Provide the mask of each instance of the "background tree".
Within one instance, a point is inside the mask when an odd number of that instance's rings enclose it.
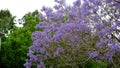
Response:
[[[12,29],[15,23],[14,21],[15,17],[14,15],[13,17],[9,10],[0,10],[0,32],[8,33],[8,31]]]
[[[6,68],[24,68],[23,63],[25,63],[25,60],[27,56],[26,57],[27,50],[28,52],[28,48],[31,44],[32,45],[31,35],[35,30],[34,26],[41,21],[38,17],[39,17],[40,14],[37,10],[33,12],[30,12],[24,15],[23,19],[24,19],[26,25],[25,25],[22,27],[14,27],[12,32],[10,33],[9,37],[6,38],[2,43],[2,48],[1,55],[2,53],[1,60],[1,67]]]

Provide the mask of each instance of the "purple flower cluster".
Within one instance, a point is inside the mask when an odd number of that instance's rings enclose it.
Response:
[[[50,59],[54,59],[57,57],[64,58],[68,58],[71,56],[73,56],[77,58],[76,54],[76,53],[80,52],[85,53],[85,55],[89,57],[92,58],[103,58],[100,60],[106,60],[106,59],[111,62],[113,62],[113,56],[116,56],[116,54],[120,56],[120,11],[119,6],[120,8],[120,3],[116,2],[113,0],[83,0],[84,2],[85,3],[81,4],[81,0],[75,0],[77,1],[73,3],[73,6],[67,6],[63,0],[54,0],[59,4],[54,6],[54,8],[57,10],[55,11],[54,12],[52,8],[44,7],[43,7],[41,11],[45,12],[45,16],[42,16],[40,17],[43,21],[36,25],[35,28],[39,31],[37,31],[32,34],[33,44],[33,45],[29,47],[29,51],[27,55],[28,55],[29,59],[26,60],[26,64],[23,64],[27,67],[25,68],[31,68],[32,65],[37,65],[37,68],[45,68],[47,62],[44,62]],[[77,61],[79,59],[75,60]]]
[[[95,51],[89,54],[90,59],[91,58],[94,58],[98,56],[99,53],[96,51]]]

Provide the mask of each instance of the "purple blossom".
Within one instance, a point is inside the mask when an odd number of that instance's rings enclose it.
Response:
[[[33,54],[34,52],[30,50],[29,49],[29,53],[27,53],[27,57],[28,55],[29,57],[35,55]]]
[[[66,31],[70,32],[75,28],[75,24],[73,23],[65,23],[67,24],[63,24],[61,27],[61,29],[64,33],[65,30],[66,33]]]
[[[39,64],[38,63],[37,68],[46,68],[44,64]]]
[[[86,23],[81,22],[77,24],[76,22],[76,28],[80,29],[78,30],[87,31],[88,30],[87,25]]]
[[[114,54],[115,53],[110,52],[106,52],[108,53],[105,53],[105,55],[109,62],[112,62],[113,59],[112,58]]]
[[[102,23],[96,23],[95,26],[95,28],[100,29],[104,28],[105,25]]]
[[[100,3],[99,0],[89,0],[89,2],[90,2],[97,6],[100,5],[101,1]]]
[[[96,62],[101,62],[101,60],[97,59]]]
[[[103,39],[105,40],[100,40],[96,45],[100,48],[101,48],[109,43],[110,40],[108,39]]]
[[[71,20],[75,18],[75,12],[69,12],[68,14],[68,18]]]
[[[32,34],[32,39],[35,40],[40,38],[41,36],[41,32],[39,31]]]
[[[93,8],[93,12],[97,12],[99,9],[97,6]],[[97,18],[96,17],[96,19],[97,19]]]
[[[46,51],[46,49],[42,47],[40,48],[38,48],[38,52],[44,54]],[[37,51],[37,50],[36,49],[36,51]]]
[[[56,3],[63,4],[65,3],[65,0],[54,0]]]
[[[79,7],[81,4],[81,0],[77,0],[73,3],[75,7]]]
[[[38,62],[42,62],[43,60],[43,56],[41,55],[36,55],[35,58],[36,58]]]
[[[113,1],[111,0],[106,0],[106,3],[111,3]]]
[[[54,38],[53,37],[54,41],[54,42],[58,42],[61,38],[62,40],[62,38],[64,34],[58,31],[57,33],[56,31]]]
[[[120,27],[120,21],[117,21],[116,24],[116,26]]]
[[[57,10],[61,8],[61,6],[60,5],[56,5],[53,7]]]
[[[90,7],[88,3],[89,2],[84,2],[84,3],[81,7],[81,11],[80,9],[81,15],[83,18],[89,15],[90,14],[90,10],[89,12]]]
[[[109,49],[112,51],[119,51],[120,49],[120,45],[116,44],[111,44],[113,45],[109,45]]]
[[[52,8],[50,8],[43,6],[41,10],[42,11],[44,11],[47,15],[48,12],[52,12],[53,11]]]
[[[99,54],[99,52],[95,51],[91,53],[89,53],[89,57],[92,58],[94,58],[98,56]]]
[[[113,31],[117,28],[113,26],[110,27],[105,29],[103,29],[99,32],[97,33],[101,36],[110,35],[112,32]]]
[[[24,65],[26,68],[31,68],[32,65],[31,62],[30,63],[27,59],[26,62]]]
[[[55,57],[61,55],[59,54],[63,52],[63,48],[59,47],[59,49],[58,47],[54,53],[54,55]]]
[[[44,21],[42,22],[41,22],[34,27],[37,29],[44,28],[42,27],[48,25],[48,23]]]
[[[30,46],[29,48],[29,52],[32,52],[33,54],[34,48],[35,50],[34,46]]]

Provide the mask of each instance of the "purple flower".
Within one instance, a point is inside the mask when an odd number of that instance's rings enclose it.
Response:
[[[99,32],[97,33],[101,36],[110,35],[115,29],[116,31],[116,26],[111,26],[111,27],[104,29],[103,29]]]
[[[37,68],[46,68],[44,64],[39,64],[38,63]]]
[[[54,38],[53,37],[54,42],[58,42],[61,38],[62,40],[62,37],[65,35],[61,32],[59,30],[57,33],[56,31]]]
[[[75,12],[69,12],[68,14],[68,18],[71,20],[75,18]]]
[[[99,52],[95,51],[89,54],[90,59],[91,58],[94,58],[98,56],[99,54]]]
[[[90,6],[89,6],[88,2],[86,2],[81,6],[80,10],[81,8],[80,13],[81,11],[81,15],[83,18],[89,15],[90,13],[89,8],[90,10]]]
[[[53,11],[52,8],[50,8],[43,6],[41,10],[42,11],[46,12],[44,13],[52,12]]]
[[[99,9],[97,6],[93,8],[93,12],[97,12]]]
[[[117,21],[116,24],[116,26],[120,27],[120,21]]]
[[[37,31],[38,32],[34,32],[32,35],[32,39],[35,40],[39,38],[40,36],[41,38],[41,32]]]
[[[62,25],[61,24],[61,29],[63,32],[66,31],[64,32],[68,31],[69,32],[73,32],[71,31],[75,28],[75,24],[73,23],[67,23]]]
[[[77,26],[79,30],[86,31],[88,30],[87,25],[86,23],[81,22],[77,24],[76,22],[76,28]]]
[[[77,0],[73,3],[75,7],[79,7],[81,4],[81,0]]]
[[[41,55],[36,55],[35,58],[36,58],[38,62],[42,62],[43,60],[43,56]]]
[[[42,27],[48,25],[48,23],[44,21],[42,22],[41,22],[34,27],[37,29],[44,28]]]
[[[35,48],[38,47],[38,48],[45,42],[42,40],[38,39],[33,42],[33,46],[31,47]]]
[[[29,49],[29,53],[27,53],[27,57],[28,55],[29,57],[35,55],[33,54],[34,52],[30,50]]]
[[[106,3],[111,3],[113,1],[111,0],[106,0]]]
[[[56,5],[53,7],[57,10],[61,8],[61,6],[60,5]]]
[[[109,45],[109,49],[112,51],[119,51],[120,49],[120,45],[116,44],[112,44],[114,45]]]
[[[31,62],[30,63],[27,59],[26,62],[24,65],[26,68],[31,68],[32,65]]]
[[[99,40],[101,41],[97,43],[96,46],[100,47],[98,48],[103,48],[103,46],[108,44],[110,40],[109,39],[105,39],[103,40]]]
[[[65,3],[65,0],[54,0],[56,3],[63,4]]]
[[[89,0],[89,2],[90,2],[97,6],[100,5],[101,1],[100,3],[99,0]]]
[[[38,48],[39,53],[40,53],[44,54],[46,51],[46,49],[42,47],[43,48]]]
[[[97,59],[96,62],[101,62],[102,60]]]
[[[105,53],[105,55],[109,62],[112,62],[113,59],[112,58],[114,54],[115,53],[110,52],[106,52],[108,53]]]
[[[61,55],[59,54],[63,52],[63,48],[60,47],[58,48],[57,49],[54,53],[54,55],[55,57]]]
[[[105,25],[102,23],[96,23],[95,26],[95,28],[100,29],[104,28]]]

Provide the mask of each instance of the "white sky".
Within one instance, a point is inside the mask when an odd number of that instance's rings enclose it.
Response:
[[[17,17],[18,18],[22,18],[22,16],[26,14],[28,12],[32,12],[37,9],[37,10],[41,11],[40,10],[42,7],[43,6],[53,7],[55,3],[54,0],[0,0],[0,11],[2,9],[6,9],[11,10],[9,11],[13,14],[12,15]],[[72,4],[73,1],[76,1],[74,0],[67,0],[65,1],[69,4]]]

